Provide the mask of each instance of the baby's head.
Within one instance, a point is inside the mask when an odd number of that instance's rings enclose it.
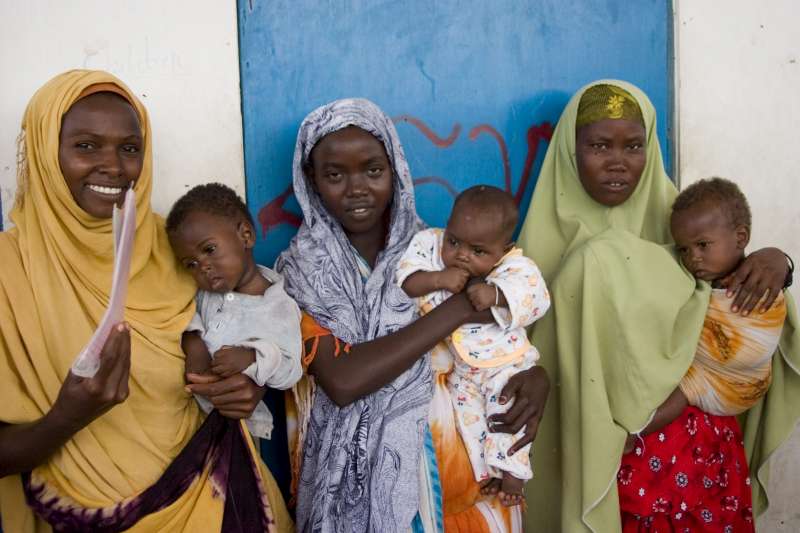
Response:
[[[736,184],[721,178],[716,177],[698,181],[682,191],[676,199],[672,208],[671,221],[671,232],[682,261],[686,267],[696,278],[709,282],[721,279],[733,271],[744,256],[744,252],[749,240],[751,228],[751,215],[747,200]]]
[[[590,87],[582,94],[578,107],[576,121],[576,162],[579,178],[586,192],[593,200],[607,207],[614,207],[627,201],[637,188],[647,161],[646,144],[646,130],[640,106],[631,93],[615,85],[599,84]]]
[[[518,210],[513,198],[510,194],[495,187],[486,185],[478,185],[465,190],[456,199],[444,235],[442,253],[442,259],[446,267],[457,267],[467,271],[473,276],[483,276],[488,274],[513,245],[512,237],[518,221]]]
[[[200,289],[212,292],[242,292],[241,287],[257,269],[251,252],[256,239],[253,220],[245,204],[231,188],[218,183],[195,186],[174,204],[167,218],[166,227],[170,242],[176,256],[184,267],[191,273]]]

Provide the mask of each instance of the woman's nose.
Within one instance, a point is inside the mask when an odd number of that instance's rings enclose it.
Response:
[[[102,152],[102,159],[98,168],[101,172],[111,177],[117,177],[121,175],[121,170],[122,166],[120,156],[116,149],[110,147]]]
[[[347,192],[349,196],[363,196],[367,192],[366,178],[363,176],[356,174],[357,175],[352,175],[348,181],[348,188]]]

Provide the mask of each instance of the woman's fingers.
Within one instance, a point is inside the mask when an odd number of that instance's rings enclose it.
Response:
[[[524,383],[524,380],[519,377],[521,373],[517,373],[509,378],[507,382],[501,391],[498,401],[501,405],[507,403],[509,399],[517,396],[519,390]]]
[[[236,375],[211,383],[200,383],[187,386],[192,392],[207,397],[219,411],[234,411],[240,414],[239,418],[250,415],[264,394],[265,389],[257,385],[248,377],[237,373]]]
[[[101,383],[106,383],[109,376],[117,364],[121,352],[120,347],[123,341],[123,337],[129,334],[124,323],[119,323],[112,328],[100,354],[100,364],[97,372],[91,380]]]
[[[771,308],[780,293],[780,290],[776,291],[769,288],[767,288],[766,296],[763,304],[760,310],[761,312],[765,312]]]
[[[736,295],[731,307],[732,311],[748,314],[763,300],[761,309],[766,310],[772,305],[783,287],[789,267],[782,252],[775,248],[765,248],[749,255],[736,270],[734,273],[724,278],[721,283],[728,287],[728,296]]]
[[[535,438],[536,434],[538,430],[538,419],[535,423],[531,424],[529,423],[523,436],[518,440],[508,449],[507,454],[509,456],[513,455],[522,448],[527,445],[533,442]]]
[[[505,413],[499,413],[489,417],[489,426],[491,431],[497,433],[516,433],[522,429],[536,410],[536,407],[524,398],[520,397],[510,409]]]
[[[120,339],[116,346],[117,351],[114,365],[108,377],[106,384],[106,389],[109,395],[113,396],[112,402],[119,403],[127,399],[128,393],[128,386],[130,367],[130,359],[131,355],[130,350],[131,346],[130,339],[130,332],[127,328],[120,335]]]
[[[244,385],[238,381],[237,376],[225,379],[221,379],[217,376],[213,375],[205,375],[189,374],[189,378],[192,383],[186,387],[194,393],[211,398],[212,397],[222,395],[239,389]]]

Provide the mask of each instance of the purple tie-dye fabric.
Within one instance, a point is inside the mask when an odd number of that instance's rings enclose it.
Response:
[[[55,532],[74,533],[80,532],[109,533],[127,530],[147,515],[165,508],[174,502],[202,475],[207,464],[211,464],[211,474],[216,486],[225,489],[225,494],[218,494],[225,502],[221,533],[236,533],[246,531],[274,531],[274,523],[265,508],[266,500],[259,485],[257,469],[245,441],[249,436],[238,421],[225,418],[214,409],[187,445],[168,467],[156,483],[137,496],[109,508],[87,509],[62,499],[45,496],[45,487],[33,480],[29,472],[22,475],[23,487],[28,505],[51,526]]]

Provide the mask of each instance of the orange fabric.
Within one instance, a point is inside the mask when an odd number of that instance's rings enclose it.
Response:
[[[515,522],[510,508],[503,507],[495,497],[488,498],[481,496],[479,485],[474,478],[469,457],[455,423],[452,401],[446,386],[447,374],[452,367],[452,356],[444,343],[440,343],[434,352],[432,364],[434,368],[434,395],[431,406],[432,411],[429,421],[436,454],[442,491],[444,525],[446,533],[489,533],[493,531],[516,531],[511,524]],[[291,506],[294,502],[301,457],[301,449],[315,388],[312,377],[306,374],[287,396],[287,428],[289,432],[291,462],[293,475]],[[329,335],[333,336],[336,346],[335,356],[349,352],[351,345],[345,344],[316,322],[310,315],[303,313],[301,321],[301,334],[306,351],[303,362],[305,370],[313,360],[318,350],[320,338]],[[478,506],[480,502],[501,524],[493,529]],[[313,341],[309,348],[308,341]]]
[[[349,353],[352,345],[344,343],[337,338],[328,330],[319,325],[314,318],[303,311],[301,321],[301,334],[304,347],[304,353],[302,363],[305,371],[317,355],[320,337],[330,336],[333,338],[335,345],[334,357],[338,357],[342,353]],[[307,348],[307,341],[313,340],[311,347]]]

